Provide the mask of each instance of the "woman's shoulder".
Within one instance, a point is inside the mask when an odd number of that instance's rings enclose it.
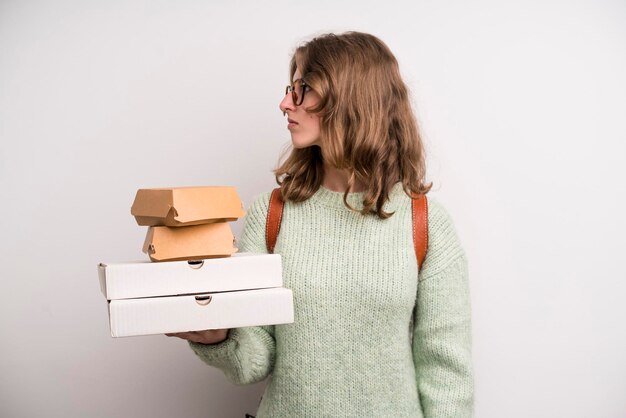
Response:
[[[257,216],[266,214],[269,207],[269,203],[272,190],[259,193],[253,195],[251,202],[247,207],[247,216],[252,215]]]
[[[428,208],[428,213],[429,231],[454,230],[454,222],[449,210],[446,207],[440,200],[431,196],[427,196]]]
[[[243,228],[239,242],[239,251],[244,252],[266,253],[265,231],[267,216],[271,191],[267,191],[253,196],[250,204],[244,205],[246,209]]]
[[[428,196],[428,243],[427,254],[424,266],[424,271],[429,270],[429,273],[433,274],[447,267],[447,265],[465,254],[450,211],[439,199]]]

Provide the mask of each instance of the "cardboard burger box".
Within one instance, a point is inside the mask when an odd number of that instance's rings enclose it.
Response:
[[[282,267],[280,255],[274,254],[238,253],[226,258],[214,258],[197,261],[176,261],[160,263],[142,262],[107,264],[103,263],[98,266],[101,290],[107,300],[111,333],[112,337],[119,337],[226,328],[292,323],[294,319],[293,308],[293,298],[291,290],[282,287]]]
[[[228,257],[237,251],[235,244],[235,238],[228,222],[220,222],[178,227],[150,226],[147,233],[143,248],[143,252],[149,255],[151,261],[198,260],[219,257]]]
[[[235,240],[229,223],[245,215],[244,206],[233,186],[206,186],[202,187],[187,187],[138,189],[130,211],[139,225],[149,226],[142,252],[147,253],[152,261],[197,260],[218,257],[228,257],[237,251]]]
[[[209,223],[234,221],[244,216],[245,212],[243,204],[238,195],[235,188],[231,186],[205,186],[203,187],[187,187],[139,189],[136,194],[135,199],[131,208],[131,212],[140,226],[159,226],[178,227],[196,225]]]

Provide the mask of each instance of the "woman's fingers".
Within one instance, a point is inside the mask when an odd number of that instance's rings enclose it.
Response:
[[[169,337],[176,337],[197,343],[210,344],[223,341],[227,336],[228,329],[221,330],[219,329],[213,329],[211,330],[197,331],[193,331],[173,333],[166,333],[165,335]]]
[[[189,332],[168,333],[165,334],[166,336],[171,337],[177,337],[182,339],[189,340],[195,342],[197,342],[198,336],[199,338],[199,333],[194,331],[187,331]]]
[[[166,333],[165,335],[169,337],[176,337],[183,338],[189,334],[189,332],[180,332],[176,333]]]

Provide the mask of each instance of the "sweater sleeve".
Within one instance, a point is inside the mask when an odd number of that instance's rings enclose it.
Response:
[[[245,327],[230,329],[226,340],[220,343],[208,345],[189,342],[190,347],[199,358],[208,365],[219,368],[230,382],[240,385],[258,382],[266,378],[273,370],[275,351],[274,326]],[[265,232],[266,216],[269,204],[270,192],[259,195],[250,206],[244,219],[244,224],[241,238],[238,242],[239,252],[267,253],[265,242]]]
[[[413,354],[416,371],[417,386],[421,403],[425,418],[460,418],[471,417],[473,413],[473,394],[474,388],[471,355],[471,315],[467,260],[455,231],[452,220],[442,205],[429,198],[429,240],[426,258],[419,275],[413,334]]]

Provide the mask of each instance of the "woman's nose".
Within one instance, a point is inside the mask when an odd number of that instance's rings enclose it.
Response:
[[[281,112],[285,113],[289,110],[293,111],[295,107],[292,99],[291,94],[286,94],[282,101],[280,102],[279,107],[281,111]]]

